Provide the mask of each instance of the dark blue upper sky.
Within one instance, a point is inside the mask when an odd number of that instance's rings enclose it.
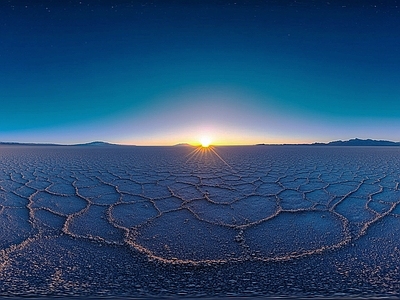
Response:
[[[25,1],[9,0],[0,3],[0,100],[2,116],[0,120],[0,140],[12,141],[74,143],[100,139],[113,142],[137,144],[174,144],[180,142],[196,142],[202,134],[210,136],[215,143],[245,144],[267,142],[308,142],[357,137],[400,140],[400,10],[397,1],[155,1]]]

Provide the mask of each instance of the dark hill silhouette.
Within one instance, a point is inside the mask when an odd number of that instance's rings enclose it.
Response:
[[[80,144],[67,145],[51,143],[30,143],[10,142],[0,142],[0,145],[19,146],[93,146],[97,147],[112,146],[119,146],[118,144],[114,144],[101,141],[94,141],[92,142]]]
[[[72,146],[94,146],[98,147],[113,146],[118,146],[118,144],[114,144],[106,142],[100,141],[95,141],[91,142],[82,144],[76,144]]]
[[[340,140],[336,141],[332,141],[328,143],[315,143],[311,145],[319,146],[317,145],[338,146],[400,146],[400,142],[396,142],[384,140],[361,139],[360,139],[356,138],[345,141]]]

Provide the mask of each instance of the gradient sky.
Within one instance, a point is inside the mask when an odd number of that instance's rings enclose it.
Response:
[[[202,135],[210,136],[214,144],[288,143],[326,141],[358,137],[400,141],[400,5],[399,1],[196,1],[59,1],[10,1],[0,3],[0,141],[77,143],[101,140],[117,143],[143,145],[171,145],[184,142],[196,143]]]

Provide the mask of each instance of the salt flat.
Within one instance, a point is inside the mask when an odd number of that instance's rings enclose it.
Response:
[[[133,296],[138,297],[171,296],[215,297],[224,296],[313,296],[317,297],[364,296],[400,296],[399,250],[400,200],[400,149],[396,147],[348,147],[262,146],[197,148],[191,147],[59,147],[1,146],[0,151],[0,296]]]

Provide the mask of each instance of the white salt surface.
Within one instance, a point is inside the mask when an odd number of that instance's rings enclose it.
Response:
[[[61,296],[65,295],[120,296],[168,296],[182,294],[188,296],[305,296],[372,295],[378,296],[397,295],[400,285],[398,238],[400,193],[399,186],[400,148],[326,147],[218,147],[208,150],[184,147],[53,147],[2,146],[0,152],[0,296]],[[326,277],[326,284],[320,277]]]

